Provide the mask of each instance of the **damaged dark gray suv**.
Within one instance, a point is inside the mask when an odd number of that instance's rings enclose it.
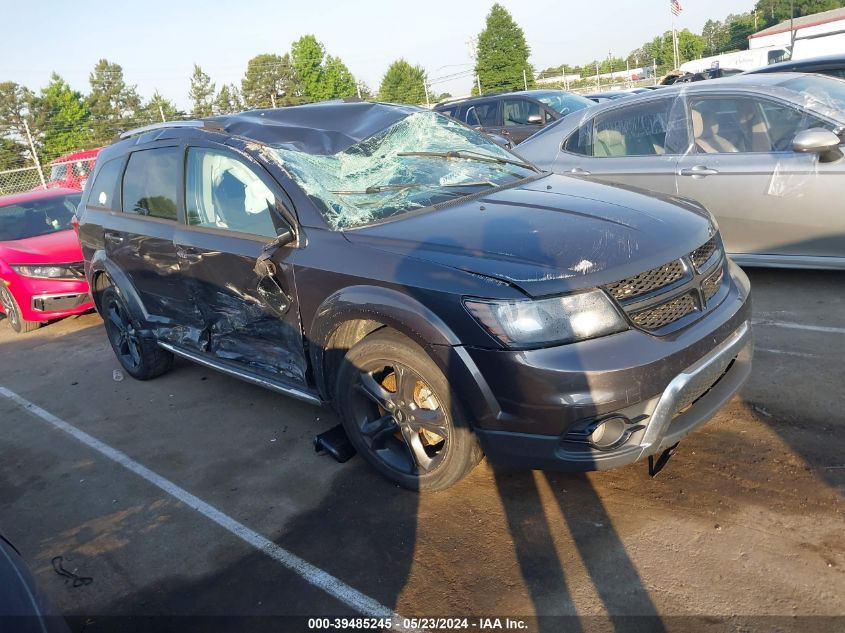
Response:
[[[101,153],[77,214],[87,276],[114,351],[128,374],[144,380],[167,372],[175,354],[308,402],[334,405],[355,448],[385,477],[411,489],[442,489],[462,479],[486,453],[491,462],[527,468],[587,470],[621,466],[664,451],[713,416],[747,379],[751,362],[750,289],[746,276],[726,257],[712,216],[693,203],[541,172],[461,123],[428,110],[386,104],[337,102],[153,126],[129,132]]]

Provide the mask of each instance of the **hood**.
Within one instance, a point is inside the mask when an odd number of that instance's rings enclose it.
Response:
[[[716,232],[708,212],[691,202],[643,192],[632,188],[601,184],[566,176],[550,175],[531,182],[467,201],[344,233],[352,242],[494,278],[509,283],[531,296],[550,295],[609,283],[661,265],[690,252],[707,241]]]
[[[10,264],[54,264],[78,262],[82,261],[83,257],[77,235],[72,229],[68,229],[39,236],[18,240],[0,241],[0,258]]]

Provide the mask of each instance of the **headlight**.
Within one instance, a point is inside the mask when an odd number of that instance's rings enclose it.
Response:
[[[81,278],[79,274],[71,268],[66,266],[42,265],[12,265],[12,269],[22,276],[39,278],[64,279],[74,279]]]
[[[593,338],[622,331],[628,328],[625,320],[608,297],[600,289],[541,300],[496,301],[470,299],[463,301],[470,313],[495,337],[507,346],[513,348],[527,348],[566,343]]]

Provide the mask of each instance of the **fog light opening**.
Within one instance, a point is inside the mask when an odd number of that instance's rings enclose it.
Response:
[[[615,417],[606,418],[597,422],[588,437],[588,442],[590,446],[598,450],[605,451],[614,449],[626,441],[632,432],[630,422],[627,418],[615,416]]]

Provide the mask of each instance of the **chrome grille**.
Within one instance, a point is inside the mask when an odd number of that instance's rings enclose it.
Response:
[[[669,285],[683,278],[685,271],[680,261],[676,260],[667,264],[605,286],[606,290],[618,301],[624,302],[649,293]]]
[[[696,269],[701,270],[703,265],[706,264],[716,251],[718,246],[716,237],[715,236],[689,254]]]
[[[631,319],[640,327],[647,330],[656,330],[678,320],[691,313],[697,309],[696,303],[691,294],[685,294],[668,301],[632,314]]]

